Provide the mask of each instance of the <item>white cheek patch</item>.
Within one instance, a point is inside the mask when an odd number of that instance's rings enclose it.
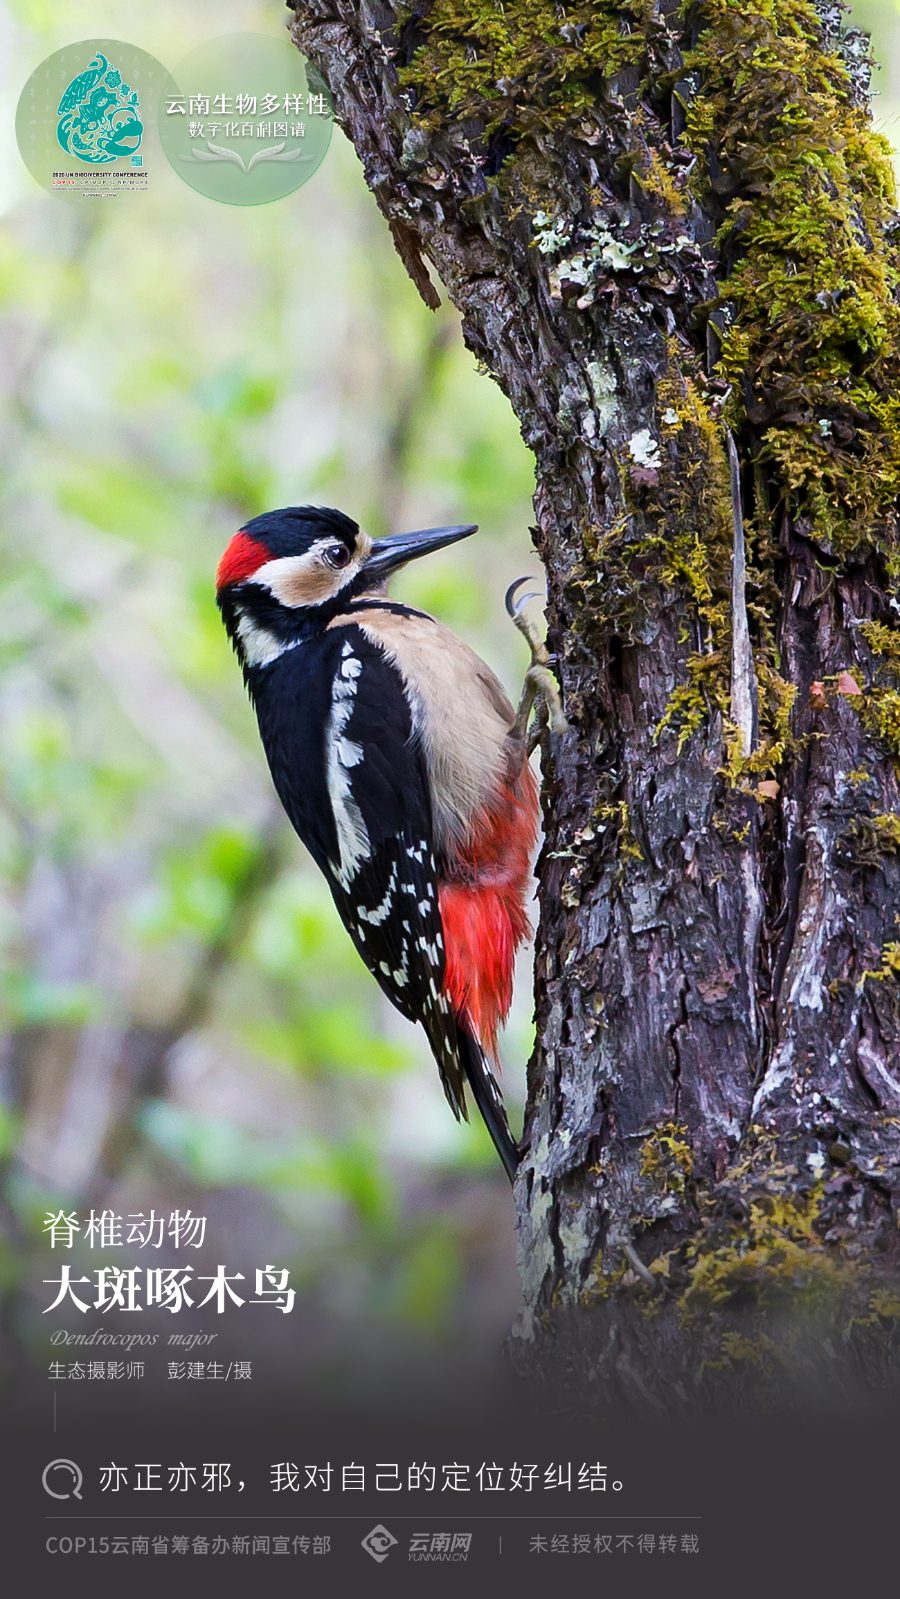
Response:
[[[240,612],[236,629],[247,664],[256,667],[268,666],[287,651],[297,647],[296,641],[287,642],[279,639],[269,631],[260,627],[244,612]]]
[[[323,551],[338,541],[332,538],[319,542],[301,555],[273,559],[260,566],[254,574],[252,581],[264,588],[282,605],[291,610],[321,604],[337,595],[358,573],[360,562],[355,558],[344,568],[331,568],[323,558]]]

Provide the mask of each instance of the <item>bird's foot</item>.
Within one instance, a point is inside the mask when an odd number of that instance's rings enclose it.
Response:
[[[505,600],[507,612],[528,643],[531,654],[531,664],[526,673],[515,725],[516,730],[525,742],[529,756],[547,736],[551,752],[554,756],[560,738],[568,729],[568,723],[563,710],[558,687],[550,669],[552,660],[534,623],[524,609],[528,601],[539,596],[532,592],[517,596],[517,590],[534,579],[525,576],[515,581],[507,591]]]

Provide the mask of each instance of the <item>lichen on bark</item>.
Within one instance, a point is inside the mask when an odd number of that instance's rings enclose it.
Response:
[[[295,38],[321,69],[414,280],[422,287],[427,259],[462,312],[466,342],[510,398],[537,463],[535,542],[547,566],[549,630],[571,729],[545,779],[536,979],[538,1046],[530,1066],[527,1148],[516,1193],[525,1314],[518,1330],[532,1370],[559,1349],[585,1394],[621,1393],[638,1408],[773,1391],[796,1359],[821,1377],[851,1352],[882,1378],[896,1356],[894,1285],[900,1257],[900,984],[894,956],[900,871],[900,647],[897,643],[898,277],[890,164],[868,118],[866,50],[832,6],[777,0],[550,7],[541,0],[298,1]],[[731,725],[734,499],[726,459],[726,425],[736,440],[758,725],[749,755]]]

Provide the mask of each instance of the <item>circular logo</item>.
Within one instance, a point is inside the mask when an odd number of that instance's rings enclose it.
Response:
[[[377,1563],[382,1563],[392,1548],[399,1540],[381,1524],[377,1524],[361,1541],[362,1547]]]
[[[69,45],[47,58],[29,78],[19,99],[16,116],[16,136],[20,153],[31,174],[46,190],[79,201],[147,191],[150,146],[155,152],[157,104],[167,72],[156,59],[134,46],[117,40],[91,39]]]
[[[189,53],[167,78],[159,104],[158,121],[161,144],[174,169],[191,187],[210,198],[233,205],[257,205],[279,199],[295,191],[314,174],[327,152],[332,130],[332,106],[328,91],[318,72],[287,41],[256,34],[236,34],[213,39]]]
[[[42,1474],[42,1484],[47,1494],[59,1500],[67,1500],[73,1496],[80,1500],[83,1479],[80,1467],[70,1459],[60,1458],[52,1461],[46,1465]],[[56,1486],[50,1486],[51,1480]]]

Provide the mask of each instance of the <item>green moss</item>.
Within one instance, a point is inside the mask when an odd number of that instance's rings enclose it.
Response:
[[[751,1338],[735,1332],[725,1333],[720,1342],[720,1359],[704,1361],[702,1370],[726,1370],[735,1365],[746,1365],[758,1368],[766,1368],[773,1362],[781,1364],[782,1354],[773,1340],[763,1333]]]
[[[417,48],[401,76],[416,98],[415,120],[424,130],[453,121],[478,130],[504,161],[497,181],[512,210],[525,209],[557,299],[562,252],[570,282],[585,285],[568,314],[591,310],[594,280],[611,277],[638,295],[682,248],[690,200],[718,218],[718,297],[700,311],[695,353],[673,342],[668,375],[659,388],[659,433],[677,443],[677,460],[659,472],[659,489],[635,499],[624,459],[628,528],[585,532],[586,568],[572,576],[569,597],[589,634],[601,627],[628,635],[634,611],[658,599],[660,587],[683,591],[698,622],[684,671],[656,733],[676,732],[679,748],[716,712],[723,718],[728,779],[745,788],[776,770],[791,746],[791,690],[780,674],[773,624],[783,555],[772,536],[784,510],[796,528],[839,561],[878,552],[889,580],[900,577],[900,305],[900,261],[891,225],[895,195],[889,146],[875,131],[841,55],[823,43],[820,19],[811,0],[690,0],[664,21],[648,0],[621,9],[611,0],[557,7],[546,0],[436,0],[424,14],[405,12]],[[749,764],[742,761],[737,731],[730,727],[730,510],[718,398],[712,408],[702,368],[704,319],[712,316],[721,342],[716,376],[731,387],[723,412],[745,456],[752,439],[759,501],[746,522],[749,610],[760,693],[760,741]],[[560,209],[553,133],[592,133],[600,109],[621,185],[619,208],[610,208],[608,191],[592,191],[570,212]],[[860,706],[873,733],[900,756],[900,681],[885,681]],[[679,143],[696,158],[690,173],[673,161],[667,131],[672,94],[683,99],[686,123]],[[671,43],[681,47],[683,62],[671,70]]]
[[[617,1264],[610,1267],[608,1272],[604,1270],[604,1259],[602,1250],[598,1252],[593,1261],[584,1285],[579,1295],[580,1302],[586,1306],[603,1302],[620,1290],[623,1279],[630,1268],[627,1260],[616,1252]]]
[[[666,587],[686,590],[700,624],[702,649],[691,651],[686,660],[687,681],[676,688],[654,733],[657,740],[667,731],[678,732],[678,752],[715,707],[727,713],[730,640],[730,580],[732,528],[729,476],[722,435],[695,380],[682,372],[676,347],[670,341],[668,374],[657,387],[662,441],[674,441],[677,459],[672,464],[667,451],[663,456],[657,501],[647,514],[660,518],[659,561],[651,576]]]
[[[900,320],[897,249],[886,233],[895,195],[889,145],[876,134],[839,55],[823,48],[820,21],[811,0],[707,0],[685,5],[683,23],[696,31],[677,78],[679,90],[693,77],[700,89],[688,99],[682,144],[697,157],[690,188],[701,203],[725,210],[717,240],[724,268],[717,307],[726,321],[718,371],[733,386],[727,414],[737,429],[749,420],[762,439],[762,456],[785,503],[824,547],[843,554],[878,543],[897,554],[896,501],[900,492]],[[546,0],[435,0],[426,15],[415,17],[419,46],[401,77],[416,93],[419,124],[476,120],[489,138],[501,128],[513,151],[528,133],[572,129],[600,104],[624,151],[619,165],[671,219],[685,212],[685,196],[642,108],[643,98],[658,104],[662,119],[676,80],[663,69],[665,33],[649,0],[622,9],[611,0],[557,7]],[[563,248],[575,219],[564,218],[563,234],[550,233],[551,248]],[[626,71],[631,94],[616,93]]]
[[[866,622],[860,627],[860,631],[873,653],[900,671],[900,632],[880,623]]]
[[[824,1184],[818,1179],[801,1192],[797,1191],[798,1167],[780,1160],[777,1139],[760,1127],[752,1124],[744,1138],[742,1158],[729,1169],[726,1188],[727,1204],[723,1213],[716,1185],[698,1183],[695,1195],[701,1223],[691,1239],[679,1249],[680,1312],[686,1319],[718,1312],[735,1303],[764,1305],[790,1289],[812,1300],[847,1285],[848,1265],[824,1244],[819,1224]]]
[[[866,622],[859,629],[876,660],[873,680],[863,697],[854,696],[851,701],[861,715],[864,724],[892,753],[896,762],[900,764],[900,631],[877,622]]]
[[[755,657],[761,692],[770,702],[750,767],[740,761],[737,738],[727,738],[726,770],[733,782],[772,771],[791,748],[791,693],[778,671],[772,629],[773,573],[781,559],[769,532],[782,505],[800,531],[840,558],[877,549],[888,565],[896,559],[900,450],[900,315],[894,296],[899,281],[897,252],[888,231],[895,194],[889,150],[860,105],[842,59],[822,48],[819,17],[809,0],[706,0],[695,14],[705,25],[684,65],[699,74],[700,90],[687,109],[685,141],[699,157],[691,182],[697,200],[713,207],[724,193],[724,218],[717,237],[723,268],[716,306],[725,329],[716,373],[732,386],[724,414],[740,439],[749,425],[757,436],[756,469],[768,479],[772,504],[758,505],[748,533],[749,582],[759,585],[748,606],[757,631]],[[891,687],[868,705],[869,725],[895,748],[900,731],[900,704]]]
[[[611,853],[619,863],[621,869],[628,860],[643,860],[642,853],[631,828],[629,808],[626,802],[600,802],[593,807],[591,820],[575,833],[571,843],[567,848],[553,852],[551,858],[568,861],[560,894],[562,904],[570,909],[581,903],[584,876],[590,865],[596,840],[609,833],[612,846]]]
[[[691,1176],[693,1169],[693,1152],[687,1140],[688,1128],[684,1125],[670,1121],[657,1128],[642,1143],[640,1154],[640,1174],[642,1178],[648,1179],[654,1188],[680,1196],[684,1194],[686,1181]]]
[[[871,817],[870,823],[880,844],[882,853],[900,852],[900,816],[896,813],[882,813]]]
[[[856,104],[847,70],[838,56],[822,50],[819,19],[809,0],[705,0],[699,14],[707,24],[685,64],[701,75],[701,92],[688,109],[686,141],[698,154],[712,154],[731,194],[717,240],[725,261],[733,261],[718,302],[732,320],[723,340],[718,370],[734,385],[728,411],[736,427],[749,418],[764,433],[762,454],[794,516],[805,520],[812,537],[839,554],[896,540],[895,502],[900,488],[900,404],[897,398],[900,312],[893,296],[898,282],[897,251],[885,232],[895,197],[889,146],[872,128],[866,109]],[[701,201],[709,196],[713,165],[700,160],[692,184]]]
[[[612,0],[592,0],[567,5],[565,11],[546,0],[435,0],[426,17],[417,20],[425,38],[409,66],[401,71],[401,82],[417,91],[419,122],[427,127],[449,116],[455,120],[480,119],[489,135],[502,125],[522,131],[555,128],[590,110],[615,74],[632,65],[643,46],[643,28],[651,10],[649,0],[621,7]]]
[[[733,517],[722,431],[697,383],[676,369],[674,347],[670,345],[670,370],[658,389],[662,437],[677,442],[677,461],[661,467],[659,514],[665,517],[665,536],[658,541],[664,553],[659,566],[658,581],[687,591],[700,624],[705,649],[686,656],[686,681],[676,687],[654,734],[658,740],[667,730],[678,733],[678,752],[715,709],[722,717],[726,748],[725,774],[733,785],[747,787],[774,773],[788,751],[796,746],[789,721],[797,690],[777,672],[774,631],[764,610],[757,617],[758,641],[755,656],[759,704],[759,739],[752,756],[743,758],[739,731],[730,721],[731,680],[731,573],[733,549]],[[745,530],[750,554],[764,546],[767,535],[750,520]],[[765,581],[750,570],[760,591]]]
[[[620,857],[639,861],[643,860],[643,855],[632,831],[629,807],[625,801],[615,803],[598,805],[593,813],[601,831],[610,824],[614,826],[616,833],[616,848]]]
[[[872,1292],[865,1307],[865,1313],[850,1318],[844,1331],[844,1341],[848,1341],[855,1328],[872,1330],[882,1341],[885,1330],[885,1324],[900,1321],[900,1298],[895,1291],[887,1288],[881,1288]]]
[[[887,942],[882,951],[881,965],[875,969],[867,969],[861,975],[857,985],[857,991],[861,990],[867,981],[885,981],[900,982],[900,942],[896,941]]]
[[[863,709],[864,722],[875,735],[891,749],[896,758],[900,758],[900,692],[890,689],[875,689],[866,697]]]
[[[847,1286],[849,1265],[832,1257],[814,1230],[819,1204],[818,1190],[799,1200],[785,1196],[762,1196],[751,1203],[748,1221],[725,1247],[699,1250],[689,1270],[689,1282],[678,1304],[686,1318],[696,1311],[722,1308],[737,1299],[751,1295],[756,1303],[764,1304],[789,1292],[793,1302],[814,1303],[824,1298],[830,1300]]]
[[[624,1297],[649,1318],[670,1314],[695,1337],[701,1363],[691,1376],[698,1385],[705,1374],[744,1366],[762,1395],[773,1380],[795,1368],[795,1341],[805,1327],[839,1342],[866,1328],[878,1336],[900,1320],[900,1305],[895,1284],[879,1268],[877,1258],[862,1252],[858,1192],[864,1180],[853,1161],[852,1139],[834,1141],[826,1154],[811,1152],[805,1139],[787,1159],[777,1135],[754,1123],[747,1129],[736,1157],[721,1177],[714,1176],[706,1159],[696,1164],[684,1125],[671,1120],[643,1133],[629,1219],[633,1240],[653,1279],[653,1287],[628,1268],[628,1259],[618,1247],[595,1257],[582,1301],[588,1305]],[[826,1163],[837,1162],[854,1179],[849,1192],[836,1193]],[[593,1171],[602,1177],[603,1157]]]
[[[878,869],[883,867],[885,857],[900,853],[900,814],[889,812],[870,815],[859,815],[852,819],[846,833],[847,854],[859,865]]]
[[[900,1296],[896,1293],[886,1289],[879,1289],[870,1297],[869,1309],[873,1322],[879,1319],[890,1320],[900,1320]]]
[[[656,151],[651,151],[643,163],[639,164],[635,170],[635,180],[644,192],[661,203],[671,216],[680,217],[686,214],[687,208],[684,193],[677,185],[672,172]]]

